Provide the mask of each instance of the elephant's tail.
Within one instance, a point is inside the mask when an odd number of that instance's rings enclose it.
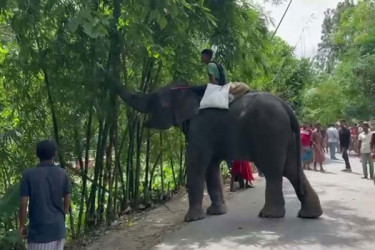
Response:
[[[292,131],[293,131],[295,136],[296,154],[297,169],[298,173],[297,172],[298,180],[298,184],[300,191],[301,195],[302,194],[304,193],[303,186],[303,177],[302,179],[303,172],[301,158],[301,148],[300,129],[299,122],[294,112],[288,104],[284,103],[285,108],[289,115],[291,124]]]

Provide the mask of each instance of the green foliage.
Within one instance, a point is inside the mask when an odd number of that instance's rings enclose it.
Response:
[[[5,233],[4,237],[0,240],[0,249],[8,249],[25,250],[26,248],[22,240],[19,235],[18,230],[13,230]]]
[[[332,122],[344,118],[348,120],[371,120],[375,115],[374,109],[375,87],[375,71],[373,66],[375,62],[375,5],[373,1],[360,1],[357,3],[347,0],[338,4],[336,9],[327,11],[323,26],[323,41],[320,45],[317,61],[318,68],[321,72],[321,76],[317,78],[312,88],[306,88],[305,97],[304,114],[307,119],[314,119],[323,122]]]
[[[304,118],[309,121],[318,122],[327,125],[343,117],[345,102],[343,98],[344,94],[341,87],[339,83],[331,79],[327,79],[323,82],[318,84],[313,87],[311,87],[305,92],[303,97],[304,101],[305,109],[303,114]],[[321,108],[323,107],[329,107],[327,108]]]
[[[18,208],[19,201],[20,195],[19,193],[20,185],[18,182],[7,189],[7,191],[0,199],[0,219],[3,220],[7,220],[13,216],[16,212]]]
[[[14,217],[18,209],[19,200],[20,196],[19,191],[20,186],[18,182],[7,189],[5,194],[0,198],[0,226],[7,227],[7,225]],[[24,245],[22,241],[19,236],[18,230],[16,228],[3,232],[0,231],[0,249],[25,249]]]

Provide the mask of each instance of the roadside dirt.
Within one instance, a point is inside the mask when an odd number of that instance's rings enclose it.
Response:
[[[188,207],[188,199],[186,190],[180,190],[170,201],[151,210],[136,214],[124,216],[115,221],[112,226],[105,228],[96,231],[93,236],[86,239],[82,239],[70,245],[68,249],[104,250],[118,250],[122,249],[131,250],[146,250],[150,249],[159,243],[167,233],[181,228],[185,223],[183,220]],[[241,189],[234,193],[229,192],[229,184],[225,184],[224,187],[226,201],[230,199],[237,193],[242,191]],[[203,204],[205,209],[211,204],[207,192],[205,192]]]

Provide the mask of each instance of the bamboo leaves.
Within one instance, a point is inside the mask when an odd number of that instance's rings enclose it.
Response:
[[[369,1],[359,1],[355,4],[352,0],[347,0],[339,3],[335,9],[327,11],[323,26],[322,42],[320,45],[317,61],[319,68],[322,72],[317,80],[313,85],[315,91],[313,96],[307,88],[306,94],[308,98],[305,104],[304,113],[311,119],[320,120],[324,122],[330,122],[344,118],[348,120],[368,119],[375,115],[374,110],[375,85],[374,78],[375,74],[373,69],[375,50],[375,43],[373,42],[375,38],[375,6],[373,2]],[[321,104],[331,108],[315,112]]]
[[[82,27],[84,32],[91,38],[96,39],[94,38],[103,37],[109,34],[108,33],[109,18],[107,15],[93,12],[91,12],[88,10],[81,10],[76,16],[71,18],[69,22],[69,27],[70,31],[75,32],[76,32],[79,27]]]
[[[12,217],[17,210],[18,209],[20,193],[19,195],[20,189],[20,183],[16,183],[7,189],[7,191],[0,199],[0,219],[3,220],[7,220]]]

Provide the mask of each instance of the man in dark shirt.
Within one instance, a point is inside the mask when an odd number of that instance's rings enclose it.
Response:
[[[339,133],[340,147],[342,154],[342,156],[345,162],[346,167],[343,171],[351,172],[351,168],[348,155],[348,150],[350,145],[351,135],[350,131],[348,130],[346,126],[346,122],[344,120],[340,122],[340,128]]]
[[[36,153],[41,162],[35,168],[25,170],[22,177],[20,192],[21,196],[20,209],[20,226],[19,231],[22,238],[28,238],[28,250],[40,249],[53,250],[62,250],[64,247],[66,233],[65,222],[65,214],[69,211],[70,205],[70,183],[66,171],[58,166],[54,165],[54,158],[57,150],[56,145],[53,141],[46,140],[38,143],[36,149]],[[29,227],[26,231],[26,211],[29,202]]]

